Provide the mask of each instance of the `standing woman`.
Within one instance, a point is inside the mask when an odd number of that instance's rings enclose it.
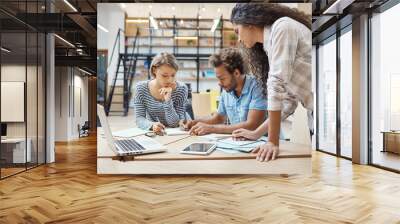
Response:
[[[160,53],[153,58],[150,68],[150,72],[153,79],[151,80],[139,82],[136,86],[136,92],[134,98],[134,102],[136,121],[138,127],[145,130],[151,130],[158,134],[163,134],[165,127],[179,127],[180,122],[186,120],[186,115],[185,108],[188,94],[188,90],[185,84],[177,82],[175,77],[178,69],[178,65],[177,61],[173,55],[169,53]]]
[[[308,122],[311,134],[312,133],[313,121],[312,115],[313,109],[313,98],[311,74],[311,54],[312,48],[311,17],[297,10],[279,4],[245,3],[240,3],[235,5],[231,15],[231,21],[234,25],[235,31],[238,35],[240,44],[247,56],[249,66],[252,72],[257,78],[263,82],[263,86],[266,90],[268,101],[268,119],[255,131],[240,129],[233,132],[234,137],[240,138],[257,139],[268,132],[268,142],[255,150],[258,151],[257,160],[261,161],[275,159],[279,153],[279,137],[281,120],[285,119],[295,111],[299,100],[308,112]]]

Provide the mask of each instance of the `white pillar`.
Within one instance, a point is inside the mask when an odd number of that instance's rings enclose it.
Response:
[[[363,164],[368,164],[368,15],[365,14],[353,20],[352,27],[352,70],[353,74],[352,83],[352,93],[353,97],[352,104],[352,159],[354,163]]]
[[[47,63],[46,74],[46,117],[46,163],[51,163],[55,161],[55,146],[54,142],[55,130],[55,53],[55,49],[54,34],[47,34],[46,39],[46,59]]]

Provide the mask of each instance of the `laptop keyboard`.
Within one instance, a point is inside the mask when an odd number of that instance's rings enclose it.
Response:
[[[122,151],[125,152],[129,153],[130,152],[138,152],[145,150],[145,148],[134,140],[135,139],[119,139],[121,140],[116,140],[115,142]]]

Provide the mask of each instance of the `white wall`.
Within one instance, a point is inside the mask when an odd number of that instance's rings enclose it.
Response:
[[[24,138],[25,134],[29,140],[32,154],[32,161],[36,162],[36,158],[38,158],[40,163],[44,163],[44,152],[45,148],[44,136],[45,132],[44,127],[45,124],[44,109],[45,90],[43,89],[44,83],[44,75],[40,66],[33,66],[29,65],[27,66],[19,64],[5,64],[1,66],[1,75],[2,82],[23,82],[26,86],[26,107],[19,108],[23,114],[26,112],[26,120],[24,119],[20,122],[7,122],[7,137],[12,138]],[[13,113],[13,108],[7,107],[1,107],[2,112]],[[51,148],[47,148],[48,152],[52,152]],[[20,94],[24,95],[24,89]],[[2,94],[2,98],[8,96]]]
[[[77,69],[69,67],[56,67],[55,100],[55,124],[56,126],[55,141],[69,141],[78,138],[78,124],[83,125],[88,119],[88,78],[85,76]],[[79,110],[79,106],[81,105],[82,115]],[[77,97],[80,93],[81,97]]]
[[[69,107],[69,86],[70,82],[69,69],[66,67],[56,67],[55,70],[55,141],[68,141],[68,127]]]
[[[116,47],[112,62],[110,62],[113,48],[116,37],[119,29],[125,29],[124,26],[125,14],[119,6],[119,4],[99,3],[97,6],[97,23],[106,28],[110,32],[105,32],[97,27],[97,49],[104,49],[108,50],[108,62],[110,65],[108,68],[108,83],[111,83],[115,74],[116,69],[118,60],[118,43]],[[122,34],[120,41],[121,49],[121,54],[123,51],[124,41],[124,37]],[[122,81],[120,84],[122,85]]]
[[[32,74],[36,74],[36,67],[31,66],[19,65],[1,65],[1,81],[15,81],[22,82],[26,83],[25,77],[27,71],[29,75]],[[7,122],[7,137],[25,137],[25,130],[26,122]],[[27,103],[29,104],[36,99],[36,87],[31,94],[28,91],[27,98],[28,96]],[[27,116],[29,124],[27,128],[31,128],[34,125],[30,123],[34,120],[36,123],[36,114],[32,114],[28,113]],[[6,110],[9,108],[1,108],[1,110]],[[31,86],[33,80],[29,80]],[[36,86],[36,80],[34,84]],[[28,135],[29,138],[29,132]],[[35,106],[36,108],[36,103]]]

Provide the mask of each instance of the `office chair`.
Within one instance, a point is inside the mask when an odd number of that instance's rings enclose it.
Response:
[[[85,122],[82,126],[81,128],[79,124],[78,126],[79,138],[82,137],[87,137],[89,134],[90,124],[89,126],[89,121],[85,121]]]

